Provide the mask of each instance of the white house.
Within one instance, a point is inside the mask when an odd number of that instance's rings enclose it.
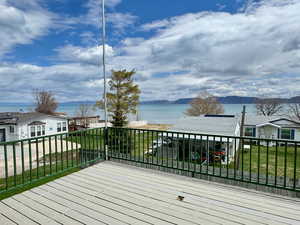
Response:
[[[212,153],[210,152],[224,152],[224,156],[228,154],[228,159],[231,160],[238,148],[239,143],[239,139],[230,138],[239,136],[240,129],[239,116],[231,115],[203,115],[205,116],[193,117],[185,117],[178,120],[176,124],[168,130],[175,132],[190,133],[197,135],[175,135],[178,140],[179,144],[185,139],[193,140],[193,146],[191,146],[193,150],[192,154],[198,154],[201,152],[203,158],[209,158],[206,156]],[[226,163],[227,161],[227,157],[223,157],[221,162]],[[225,136],[229,138],[224,137]]]
[[[260,138],[274,139],[278,139],[291,140],[300,141],[300,122],[298,121],[292,120],[288,118],[277,116],[254,116],[248,115],[245,117],[244,132],[244,136]]]
[[[205,116],[193,117],[188,117],[182,118],[169,130],[175,132],[190,133],[197,134],[192,136],[180,134],[175,136],[179,139],[184,140],[188,139],[191,140],[198,140],[194,141],[192,149],[198,152],[204,148],[207,153],[224,151],[229,160],[233,159],[234,155],[238,150],[239,144],[241,117],[233,115],[203,115]],[[268,117],[264,116],[246,115],[244,126],[243,136],[249,137],[271,139],[279,139],[300,141],[300,122],[287,118],[275,116]],[[276,143],[271,141],[267,143],[270,147]],[[227,157],[222,160],[225,164],[226,163]],[[265,146],[265,142],[261,141],[260,144]]]
[[[17,113],[0,113],[0,142],[20,140],[29,138],[46,136],[47,135],[51,135],[59,133],[68,132],[68,118],[61,116],[49,115],[35,112],[25,113]]]

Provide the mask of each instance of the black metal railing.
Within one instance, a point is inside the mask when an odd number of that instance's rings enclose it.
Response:
[[[96,129],[92,129],[67,133],[63,133],[49,136],[45,136],[21,140],[9,142],[4,142],[0,143],[0,194],[28,184],[31,184],[43,178],[56,175],[77,168],[86,166],[105,158],[104,135],[104,128],[98,128]]]
[[[73,169],[85,167],[108,157],[113,160],[124,161],[132,163],[152,166],[159,169],[161,168],[170,169],[197,177],[213,177],[260,185],[297,192],[300,192],[300,158],[299,154],[300,142],[287,140],[260,139],[256,138],[187,133],[166,131],[120,128],[98,128],[80,131],[9,142],[0,143],[0,195],[21,186],[33,183],[46,177],[50,177]],[[104,153],[107,145],[108,154]]]
[[[226,136],[222,136],[207,134],[200,134],[138,129],[118,128],[109,128],[108,141],[109,157],[113,159],[122,160],[151,165],[162,168],[166,168],[189,172],[194,176],[198,174],[216,177],[243,182],[300,192],[300,157],[298,153],[300,145],[300,142],[288,140],[262,139],[246,137]]]

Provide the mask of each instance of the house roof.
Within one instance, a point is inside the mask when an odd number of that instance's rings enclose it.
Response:
[[[290,126],[292,125],[288,123],[284,124],[285,123],[280,124],[276,124],[277,122],[282,121],[286,121],[292,123],[294,127],[295,126],[300,127],[300,122],[298,121],[292,120],[288,118],[286,118],[282,116],[266,116],[250,115],[246,115],[245,120],[245,125],[252,126],[260,126],[266,124],[275,124],[281,126],[279,127],[286,126]]]
[[[35,112],[22,113],[16,112],[3,112],[5,113],[0,113],[0,124],[15,124],[25,122],[29,120],[34,120],[38,118],[43,117],[45,116],[58,118],[63,119],[68,119],[65,117],[53,115],[49,115],[41,113]]]
[[[245,123],[243,124],[248,125],[253,125],[255,126],[261,124],[269,123],[271,121],[279,119],[279,117],[277,116],[266,116],[252,115],[248,115],[248,113],[245,117]]]
[[[272,126],[278,128],[280,128],[280,126],[272,123],[267,122],[269,123],[265,123],[261,124],[255,126],[258,127]]]
[[[170,127],[170,131],[183,132],[192,133],[220,135],[229,136],[235,136],[235,132],[238,121],[238,117],[235,116],[231,117],[210,117],[201,116],[197,117],[185,117],[178,120],[175,125],[171,128]]]

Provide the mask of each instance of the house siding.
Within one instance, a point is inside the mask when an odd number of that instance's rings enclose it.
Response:
[[[60,123],[65,122],[67,123],[67,119],[65,118],[59,118],[43,116],[44,117],[35,118],[27,121],[18,125],[19,135],[20,139],[24,139],[29,138],[31,137],[30,132],[30,126],[29,124],[35,121],[40,121],[44,123],[45,123],[45,135],[53,135],[58,133],[57,130],[57,123],[62,122]],[[67,124],[67,129],[66,131],[62,131],[61,133],[66,132],[68,132],[68,126]]]
[[[5,141],[7,142],[17,140],[19,136],[18,134],[18,130],[16,125],[15,127],[15,131],[14,133],[10,133],[10,126],[12,125],[0,125],[0,129],[5,129]]]
[[[296,141],[300,141],[300,129],[298,128],[296,128],[295,131],[295,139]]]

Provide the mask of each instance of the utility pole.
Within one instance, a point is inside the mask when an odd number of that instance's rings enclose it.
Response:
[[[108,160],[108,144],[107,146],[108,140],[108,132],[107,127],[108,123],[107,106],[107,100],[106,81],[106,63],[105,59],[106,53],[105,45],[106,39],[105,14],[105,0],[102,0],[102,55],[103,72],[104,86],[104,108],[105,126],[105,159]]]
[[[236,164],[236,169],[239,169],[240,163],[240,152],[243,151],[242,144],[242,139],[244,132],[245,115],[246,113],[246,107],[244,104],[243,108],[241,121],[240,126],[240,136],[238,148]]]

